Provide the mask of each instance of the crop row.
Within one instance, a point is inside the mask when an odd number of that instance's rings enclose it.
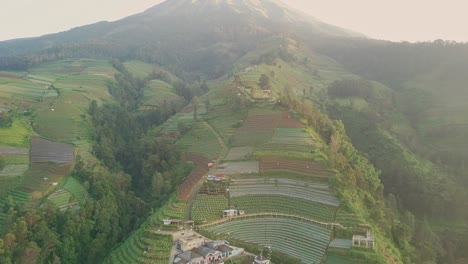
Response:
[[[220,235],[224,235],[228,239],[236,239],[266,247],[271,247],[271,249],[300,259],[304,263],[321,263],[324,256],[330,240],[331,231],[316,225],[292,219],[267,217],[265,218],[253,218],[228,222],[206,229],[209,231]]]

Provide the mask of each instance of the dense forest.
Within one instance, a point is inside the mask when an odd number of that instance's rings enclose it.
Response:
[[[8,231],[0,242],[0,263],[32,263],[36,260],[45,263],[99,263],[113,249],[115,245],[124,239],[145,220],[151,208],[160,206],[167,201],[183,178],[190,172],[191,168],[182,158],[180,153],[169,140],[149,135],[152,128],[162,123],[174,112],[170,109],[158,109],[138,111],[138,107],[141,102],[141,93],[146,81],[134,78],[119,62],[115,61],[114,66],[120,72],[116,76],[116,82],[109,82],[109,90],[116,102],[106,102],[99,106],[94,100],[90,105],[89,112],[94,125],[95,140],[94,153],[102,160],[102,164],[88,164],[78,156],[72,176],[82,182],[90,196],[82,207],[75,211],[69,210],[63,213],[51,206],[42,207],[35,210],[29,210],[15,204],[10,196],[6,198],[8,202],[2,210],[8,214],[6,227]]]

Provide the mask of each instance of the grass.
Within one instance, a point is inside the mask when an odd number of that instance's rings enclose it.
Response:
[[[29,166],[28,164],[12,164],[14,165],[9,164],[11,165],[7,165],[2,169],[4,170],[0,170],[0,177],[21,176],[28,170]]]
[[[63,187],[63,189],[67,190],[71,195],[79,201],[80,204],[84,204],[88,196],[88,194],[86,190],[81,183],[76,180],[76,179],[72,177],[68,177]]]
[[[216,136],[205,124],[201,123],[196,123],[193,129],[183,136],[177,143],[183,151],[193,153],[199,154],[206,157],[210,159],[214,159],[218,157],[222,152],[222,148],[217,140]]]
[[[59,208],[70,203],[72,198],[73,197],[71,193],[63,189],[60,189],[55,192],[51,194],[48,198],[48,200],[52,202],[55,206],[59,207]]]
[[[17,154],[13,155],[1,155],[7,165],[12,165],[25,164],[29,164],[29,155],[20,155]]]
[[[8,128],[0,128],[0,145],[7,146],[20,147],[24,147],[29,148],[29,137],[34,133],[31,128],[29,124],[29,119],[25,117],[14,118],[12,126]]]
[[[191,219],[197,224],[206,222],[210,222],[222,218],[222,211],[228,209],[228,201],[225,195],[197,195],[193,203],[191,213]]]
[[[170,108],[173,104],[177,107],[181,106],[184,102],[184,99],[175,93],[175,90],[172,85],[166,83],[160,80],[152,80],[145,89],[144,94],[143,103],[143,107],[155,107],[159,106],[160,107],[165,105]]]

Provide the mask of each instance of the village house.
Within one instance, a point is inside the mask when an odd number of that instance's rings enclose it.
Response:
[[[206,242],[204,237],[200,236],[189,236],[191,237],[180,238],[177,242],[177,249],[184,251],[188,251],[193,249],[204,245],[205,243]]]
[[[240,255],[244,253],[244,249],[230,246],[228,242],[223,240],[206,242],[204,237],[198,236],[192,236],[192,237],[183,239],[179,239],[178,244],[178,248],[180,249],[184,248],[183,252],[176,255],[173,262],[175,264],[214,264],[223,263],[223,260],[228,258],[233,257]],[[192,247],[195,245],[199,245],[200,246]]]
[[[224,210],[223,213],[223,218],[230,217],[241,216],[245,214],[246,213],[242,210],[230,209],[226,210]]]

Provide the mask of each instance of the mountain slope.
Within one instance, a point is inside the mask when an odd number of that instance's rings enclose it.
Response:
[[[102,22],[73,29],[65,32],[43,36],[38,38],[14,40],[0,43],[0,57],[28,55],[35,56],[35,60],[25,59],[20,62],[18,68],[25,68],[34,62],[62,57],[98,56],[141,59],[150,62],[178,68],[193,75],[207,75],[211,76],[222,75],[237,59],[256,46],[259,41],[271,35],[305,35],[319,37],[323,35],[331,36],[350,37],[361,36],[346,30],[323,23],[290,8],[275,0],[260,1],[254,0],[227,0],[223,1],[207,0],[169,0],[142,13],[114,22]],[[3,59],[0,69],[11,69],[16,62]]]

